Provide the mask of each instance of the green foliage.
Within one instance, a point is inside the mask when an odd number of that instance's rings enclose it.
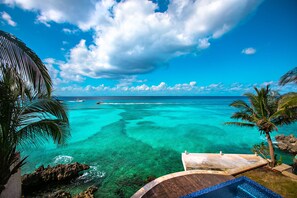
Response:
[[[50,95],[52,88],[52,82],[47,69],[38,56],[20,40],[14,36],[10,34],[0,30],[0,63],[1,67],[12,68],[14,69],[16,74],[24,81],[29,81],[28,85],[33,88],[30,90],[36,93],[44,95]]]
[[[235,176],[237,177],[244,176],[248,177],[253,180],[266,187],[281,195],[282,197],[289,198],[296,198],[297,192],[297,181],[292,179],[291,178],[279,173],[265,167],[261,167],[261,168],[254,169],[243,173]]]
[[[269,155],[269,147],[263,142],[259,143],[261,144],[255,144],[251,150],[254,153],[258,153],[256,154],[262,155],[260,156],[267,160]]]
[[[234,125],[244,127],[257,127],[261,135],[265,133],[268,144],[270,157],[271,157],[272,165],[273,167],[275,163],[274,150],[270,136],[270,132],[278,130],[278,126],[289,124],[297,120],[297,93],[292,93],[281,96],[277,92],[273,91],[267,86],[264,88],[259,89],[254,87],[256,93],[249,93],[243,94],[249,99],[249,104],[244,101],[240,100],[235,101],[229,105],[239,110],[230,117],[242,121],[232,122],[225,123],[229,125]]]
[[[11,175],[15,173],[25,162],[26,157],[22,159],[16,154],[16,146],[26,144],[33,145],[37,145],[50,138],[54,140],[55,143],[60,144],[64,143],[69,135],[68,126],[69,123],[65,109],[58,101],[50,97],[51,91],[51,80],[46,68],[34,52],[28,48],[20,41],[11,35],[0,30],[0,122],[0,194]]]
[[[278,158],[276,154],[275,157],[277,160],[276,165],[281,165],[283,162],[281,154],[279,158]]]

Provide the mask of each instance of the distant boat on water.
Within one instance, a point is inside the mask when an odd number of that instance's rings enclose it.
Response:
[[[102,104],[104,102],[101,101],[99,101],[95,104]]]
[[[75,103],[76,102],[84,102],[84,100],[80,99],[76,99]]]

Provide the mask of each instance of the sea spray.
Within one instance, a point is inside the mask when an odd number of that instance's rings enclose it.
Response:
[[[97,180],[100,178],[101,178],[105,177],[106,173],[102,171],[98,170],[99,169],[98,166],[90,166],[90,169],[85,171],[82,175],[75,180],[75,183],[87,183],[92,181]]]
[[[63,155],[59,155],[55,157],[54,156],[53,162],[55,165],[60,164],[68,164],[72,162],[73,161],[73,157],[71,156]]]

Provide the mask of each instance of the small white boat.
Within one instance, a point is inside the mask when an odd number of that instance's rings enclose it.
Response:
[[[85,101],[81,99],[77,99],[76,102],[83,102]]]

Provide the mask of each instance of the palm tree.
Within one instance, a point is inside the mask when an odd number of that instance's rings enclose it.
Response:
[[[239,122],[225,122],[229,125],[234,125],[244,127],[257,127],[261,134],[265,134],[269,148],[269,152],[271,160],[270,166],[275,166],[275,157],[273,144],[271,138],[270,133],[274,131],[278,131],[277,127],[282,125],[289,124],[297,120],[297,113],[296,108],[292,106],[289,106],[286,99],[270,89],[268,84],[265,88],[260,88],[262,89],[254,88],[257,94],[249,93],[244,94],[248,99],[250,104],[248,104],[242,100],[237,100],[229,105],[236,108],[240,110],[234,113],[230,118],[242,120]],[[296,93],[290,93],[295,96],[296,96]]]
[[[10,34],[0,31],[0,122],[0,195],[11,175],[13,175],[24,164],[26,157],[19,161],[16,155],[16,150],[17,146],[21,146],[27,144],[37,145],[44,140],[53,139],[56,144],[63,144],[69,135],[68,126],[68,120],[66,112],[63,106],[56,100],[50,97],[52,88],[51,79],[45,66],[35,53],[31,50],[22,42]]]
[[[280,78],[279,85],[283,86],[288,83],[293,82],[296,84],[297,84],[297,67],[295,67],[295,68],[289,71]]]

